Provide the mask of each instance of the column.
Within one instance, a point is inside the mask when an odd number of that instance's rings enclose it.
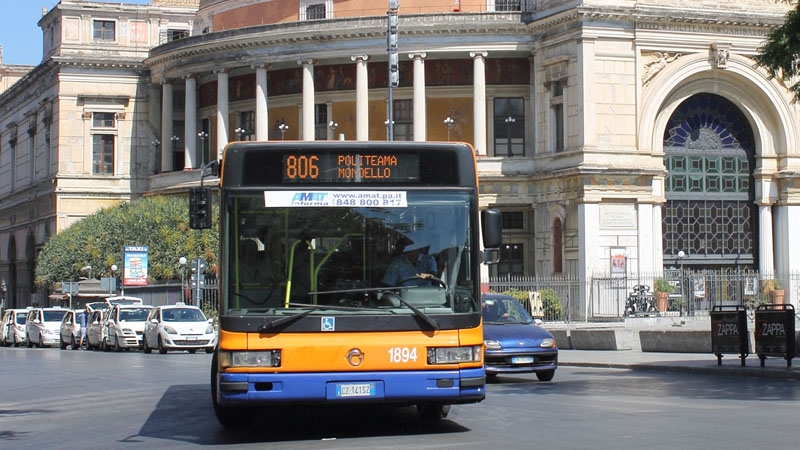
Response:
[[[599,205],[594,203],[580,203],[578,207],[578,226],[579,280],[590,280],[595,269],[602,273],[604,269],[598,267],[600,258],[598,244],[600,240],[599,231],[600,227],[599,218]],[[574,319],[581,320],[587,319],[591,313],[590,303],[591,293],[587,283],[581,283],[578,301],[573,303]],[[624,299],[622,305],[624,308]]]
[[[315,136],[314,117],[314,98],[315,94],[314,90],[313,69],[314,59],[306,59],[304,60],[299,60],[298,64],[302,66],[302,140],[307,141],[313,141]]]
[[[169,172],[174,170],[173,165],[173,144],[171,138],[173,135],[173,87],[169,80],[165,80],[162,85],[162,105],[160,149],[161,149],[161,172]]]
[[[215,69],[214,72],[217,73],[217,109],[216,113],[217,143],[216,147],[217,160],[221,160],[225,145],[227,145],[229,133],[229,105],[228,96],[229,90],[228,83],[229,77],[227,69]]]
[[[183,170],[190,170],[194,168],[197,160],[197,112],[196,108],[197,102],[196,95],[196,79],[189,75],[184,76],[185,82],[185,130],[184,143],[185,161]]]
[[[357,63],[356,66],[356,140],[361,141],[365,141],[369,140],[369,121],[368,104],[369,100],[368,93],[368,76],[367,65],[368,55],[361,55],[359,56],[352,56],[351,60]]]
[[[426,108],[425,85],[425,75],[424,60],[426,56],[425,52],[408,54],[413,61],[413,135],[415,141],[426,141]]]
[[[774,260],[773,239],[773,230],[772,205],[758,205],[759,209],[759,272],[764,275],[769,275],[774,274],[775,270]]]
[[[653,252],[653,267],[656,272],[663,270],[663,230],[662,209],[663,205],[658,204],[653,206],[652,214],[653,228],[652,244]]]
[[[652,244],[654,239],[653,216],[653,205],[641,203],[637,205],[637,250],[636,254],[638,266],[636,269],[641,274],[650,274],[655,272],[653,265],[654,260],[653,255],[654,248]],[[631,272],[633,268],[629,262],[627,271]]]
[[[256,70],[256,141],[267,141],[269,128],[268,125],[267,83],[267,68],[266,64],[262,64],[253,66]]]
[[[470,52],[470,57],[473,58],[474,75],[473,92],[473,110],[474,132],[474,148],[477,155],[487,155],[486,111],[486,93],[485,70],[485,62],[488,52]]]

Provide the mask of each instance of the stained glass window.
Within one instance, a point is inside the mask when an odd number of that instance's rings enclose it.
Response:
[[[754,138],[749,124],[739,109],[723,97],[712,94],[700,94],[687,99],[676,109],[667,126],[664,136],[665,165],[668,169],[666,202],[663,218],[664,263],[668,265],[678,263],[677,254],[682,249],[686,254],[683,263],[717,267],[724,266],[754,267],[756,260],[755,212],[752,173],[754,158]]]

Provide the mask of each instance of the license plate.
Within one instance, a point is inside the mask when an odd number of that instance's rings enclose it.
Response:
[[[341,398],[352,397],[369,397],[375,395],[375,383],[356,383],[352,384],[336,384],[336,396]]]
[[[187,336],[187,340],[190,341],[196,341],[198,340],[197,336]]]
[[[530,364],[534,362],[534,357],[532,356],[515,356],[513,357],[512,358],[512,364]]]

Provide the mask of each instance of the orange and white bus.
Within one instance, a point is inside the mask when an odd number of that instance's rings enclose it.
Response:
[[[498,210],[483,210],[479,224],[477,175],[473,148],[464,143],[332,142],[283,142],[233,143],[226,148],[220,170],[220,326],[218,347],[214,353],[211,374],[213,404],[220,423],[231,428],[245,426],[254,419],[251,407],[298,403],[333,404],[349,402],[371,402],[417,406],[425,418],[445,417],[451,404],[478,402],[485,397],[479,267],[488,253],[481,252],[481,236],[486,250],[499,247],[501,224]]]

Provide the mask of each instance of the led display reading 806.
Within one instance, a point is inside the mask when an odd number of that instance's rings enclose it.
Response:
[[[339,182],[346,183],[417,182],[420,178],[419,155],[411,153],[385,154],[325,153],[316,154],[306,153],[295,153],[283,155],[283,182],[319,182],[334,183]]]

